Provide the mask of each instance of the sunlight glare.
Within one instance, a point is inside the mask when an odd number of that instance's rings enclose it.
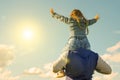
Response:
[[[12,35],[14,35],[14,39],[16,43],[16,45],[21,46],[21,48],[28,49],[30,50],[34,48],[41,45],[42,47],[47,39],[45,39],[46,37],[46,33],[45,33],[43,25],[38,22],[37,21],[33,19],[28,19],[30,20],[22,20],[16,24],[16,28],[14,29],[15,31],[16,32]],[[31,49],[29,49],[30,47]]]
[[[29,29],[25,29],[23,32],[23,39],[26,40],[32,40],[34,36],[33,33],[33,31]]]

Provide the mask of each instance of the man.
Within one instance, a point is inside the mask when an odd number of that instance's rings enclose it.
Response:
[[[110,74],[112,71],[110,66],[104,61],[102,59],[98,54],[90,50],[87,50],[83,48],[79,48],[81,49],[69,51],[62,54],[58,59],[58,60],[55,61],[53,65],[53,72],[57,73],[59,75],[56,77],[61,77],[65,75],[66,76],[66,80],[92,80],[92,76],[94,72],[94,70],[95,70],[100,73],[105,74]]]

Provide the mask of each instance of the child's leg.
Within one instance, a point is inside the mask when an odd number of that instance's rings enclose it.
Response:
[[[96,67],[96,71],[101,73],[104,74],[110,74],[112,71],[111,67],[104,61],[103,60],[101,57],[98,57],[97,66]]]
[[[84,48],[90,50],[91,50],[91,47],[89,42],[87,38],[85,38],[84,41]]]

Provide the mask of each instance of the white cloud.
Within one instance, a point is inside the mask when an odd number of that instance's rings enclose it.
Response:
[[[117,72],[115,73],[110,74],[112,75],[107,75],[103,76],[105,77],[105,80],[114,80],[112,79],[119,75]]]
[[[119,75],[116,71],[116,74],[115,72],[109,75],[97,75],[92,79],[95,80],[112,80]]]
[[[50,71],[48,70],[52,71],[52,64],[54,63],[47,63],[49,64],[45,64],[43,68],[47,71]]]
[[[40,68],[34,67],[29,69],[28,69],[23,72],[24,75],[37,75],[42,74],[42,70]]]
[[[113,46],[109,48],[107,48],[108,53],[109,52],[113,52],[119,49],[120,49],[120,42],[119,42]]]
[[[56,76],[56,74],[52,72],[52,63],[47,63],[49,64],[45,64],[43,67],[43,69],[41,69],[37,67],[35,67],[25,70],[24,71],[22,75],[25,76],[37,75],[38,76],[42,78],[48,78],[52,80],[63,80],[64,76],[63,78],[58,78],[54,77]]]
[[[12,76],[12,72],[7,70],[0,73],[0,80],[19,80],[20,78],[20,76]]]
[[[117,43],[111,47],[107,48],[108,53],[107,53],[103,55],[102,54],[102,58],[107,61],[116,62],[120,62],[120,52],[117,50],[120,50],[120,42]],[[109,54],[109,52],[110,52],[110,53]]]
[[[1,45],[0,46],[0,70],[1,70],[7,66],[11,64],[14,58],[14,51],[13,46]]]
[[[106,54],[102,55],[102,58],[106,61],[116,62],[120,62],[120,53],[117,53],[113,54]]]
[[[43,67],[43,69],[37,68],[39,67],[35,67],[25,70],[24,69],[23,75],[29,75],[27,76],[31,75],[35,75],[39,76],[43,78],[48,78],[53,77],[54,73],[52,71],[51,67],[51,63],[47,63],[49,64],[45,64]]]
[[[45,64],[43,68],[44,68],[44,74],[41,74],[40,77],[52,78],[55,77],[55,73],[52,72],[52,63],[47,63],[49,64]]]

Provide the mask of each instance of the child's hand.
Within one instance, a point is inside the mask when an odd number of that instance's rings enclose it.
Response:
[[[54,14],[54,11],[52,7],[50,10],[51,15],[52,14]]]
[[[97,21],[99,19],[99,15],[98,14],[94,17]]]

